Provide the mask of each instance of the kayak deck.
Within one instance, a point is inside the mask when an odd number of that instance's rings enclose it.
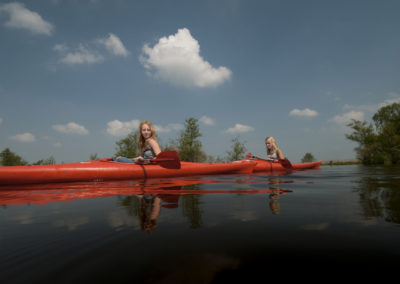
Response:
[[[270,172],[279,171],[298,170],[315,169],[320,168],[322,161],[318,161],[303,163],[295,163],[291,164],[292,168],[285,168],[280,162],[276,162],[268,161],[257,159],[249,159],[256,162],[253,172]]]

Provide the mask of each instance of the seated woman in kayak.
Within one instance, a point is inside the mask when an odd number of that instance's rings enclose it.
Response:
[[[119,162],[132,163],[143,161],[150,160],[156,157],[161,151],[159,144],[156,139],[156,131],[154,127],[150,121],[142,121],[139,126],[138,131],[138,146],[141,151],[141,155],[134,158],[118,157],[113,160]]]
[[[276,161],[279,159],[285,159],[284,155],[283,155],[281,150],[278,147],[275,140],[272,136],[265,138],[266,149],[267,151],[267,156],[266,160],[275,161]]]

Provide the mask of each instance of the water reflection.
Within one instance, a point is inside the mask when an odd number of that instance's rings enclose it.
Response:
[[[44,184],[9,186],[0,186],[0,205],[4,206],[8,205],[35,204],[37,205],[63,201],[71,201],[79,199],[87,199],[104,197],[121,196],[158,195],[165,197],[170,196],[200,195],[213,194],[246,194],[269,193],[276,191],[289,192],[291,190],[275,189],[235,188],[234,184],[243,183],[250,184],[255,182],[253,177],[245,181],[242,179],[240,181],[231,178],[225,179],[223,177],[217,178],[212,178],[202,177],[200,178],[192,178],[182,179],[178,178],[172,179],[155,179],[143,181],[125,181],[103,182],[73,183]],[[227,184],[226,188],[220,188],[214,189],[208,186],[213,184]],[[194,207],[197,202],[189,202],[182,207]],[[258,180],[257,183],[268,184],[268,182]],[[170,206],[178,206],[170,204]]]
[[[196,281],[203,283],[238,282],[261,276],[282,281],[293,267],[306,271],[306,277],[321,280],[318,271],[342,279],[350,273],[358,277],[365,274],[365,267],[381,276],[396,271],[400,257],[398,214],[399,172],[389,172],[348,167],[332,167],[320,172],[299,172],[286,176],[250,175],[132,181],[65,184],[7,188],[0,187],[0,223],[2,229],[0,235],[0,263],[2,280],[6,283],[78,283],[94,281],[113,283],[130,283],[133,279],[141,283],[192,283]],[[366,226],[360,211],[360,195],[366,216],[383,216],[392,223],[374,221],[374,226]]]
[[[269,205],[272,213],[275,214],[280,214],[280,205],[278,200],[281,195],[291,191],[279,187],[279,183],[287,183],[289,182],[276,178],[270,178],[261,180],[254,177],[245,177],[234,181],[242,185],[250,185],[256,183],[261,183],[268,185],[268,189],[260,190],[250,188],[246,189],[209,189],[208,187],[202,188],[205,184],[217,183],[221,184],[230,182],[229,180],[217,179],[204,179],[176,180],[172,183],[159,183],[159,188],[150,190],[152,183],[144,182],[140,183],[141,190],[137,190],[142,194],[127,196],[120,196],[118,201],[119,205],[125,208],[128,215],[137,217],[142,231],[150,234],[153,233],[158,223],[158,218],[161,213],[161,209],[175,209],[182,206],[182,215],[188,219],[191,229],[197,229],[202,228],[204,210],[202,204],[202,195],[206,194],[219,193],[243,194],[264,193],[269,194],[268,197],[270,201]],[[186,184],[187,185],[173,186],[174,183]]]
[[[273,214],[280,214],[280,208],[279,199],[281,195],[291,191],[280,187],[281,183],[293,182],[261,175],[256,176],[239,176],[235,179],[231,176],[163,179],[159,179],[139,181],[124,181],[77,183],[43,184],[0,187],[0,204],[5,208],[10,205],[34,204],[41,205],[56,202],[70,202],[75,200],[111,197],[116,197],[117,205],[125,211],[128,216],[135,217],[142,231],[151,234],[155,231],[162,210],[173,210],[181,207],[181,215],[187,219],[191,229],[198,229],[203,227],[204,206],[202,199],[203,195],[216,194],[233,194],[237,195],[264,194],[270,200],[269,205]],[[67,227],[70,231],[89,220],[75,220],[69,223],[53,223],[58,227]]]
[[[136,195],[120,197],[118,199],[119,206],[125,208],[127,215],[133,217],[137,217],[139,224],[141,230],[149,234],[153,233],[157,226],[159,217],[161,212],[161,208],[165,208],[172,209],[178,207],[179,195],[163,195],[139,194],[141,195]]]
[[[272,213],[277,215],[280,214],[280,205],[278,200],[280,196],[283,192],[281,192],[279,186],[280,180],[277,178],[270,178],[269,181],[269,190],[270,188],[273,192],[269,195],[270,203],[269,201],[269,206],[272,212]]]
[[[157,220],[160,214],[161,204],[161,199],[157,196],[146,195],[142,196],[139,196],[140,204],[139,217],[141,230],[147,233],[151,234],[155,229],[157,225]]]
[[[53,222],[53,226],[56,227],[65,227],[70,231],[76,230],[78,227],[86,224],[89,222],[89,218],[87,217],[78,217],[76,218],[69,218],[65,220],[56,220]]]
[[[356,180],[355,190],[359,193],[361,206],[363,210],[363,213],[366,218],[376,217],[383,218],[386,222],[400,223],[400,167],[362,167],[362,171],[365,173],[360,178]]]

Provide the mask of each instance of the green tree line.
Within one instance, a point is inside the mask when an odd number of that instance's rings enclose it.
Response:
[[[187,118],[185,122],[184,128],[176,139],[174,139],[165,145],[161,145],[163,150],[176,150],[179,154],[181,161],[200,162],[226,162],[243,159],[246,151],[245,143],[240,141],[239,137],[232,139],[231,150],[226,152],[226,157],[217,157],[209,156],[204,152],[202,144],[200,140],[201,135],[198,119],[194,118]],[[115,156],[135,157],[141,154],[137,144],[137,132],[132,132],[122,139],[116,142],[116,149]],[[30,164],[17,154],[6,148],[0,154],[0,166],[10,166],[26,165]],[[54,158],[50,156],[51,158],[39,160],[31,165],[55,164],[56,162]],[[98,154],[91,154],[89,159],[94,160],[98,159]]]
[[[238,136],[231,140],[231,147],[229,151],[226,151],[226,156],[209,156],[204,152],[200,138],[202,136],[197,118],[187,118],[185,122],[184,128],[176,139],[172,139],[168,144],[162,146],[162,150],[175,150],[178,152],[179,156],[182,161],[197,162],[229,162],[242,159],[244,158],[246,151],[245,142],[242,142]],[[141,155],[137,144],[138,132],[132,132],[122,139],[116,142],[116,149],[115,156],[134,157]],[[9,166],[26,165],[29,163],[17,154],[12,152],[8,147],[0,153],[0,166]],[[31,164],[33,165],[56,164],[55,158],[51,157],[47,159],[43,159]],[[301,162],[309,162],[315,160],[314,156],[310,153],[306,153]],[[89,159],[94,160],[98,159],[98,154],[90,154]]]
[[[352,134],[346,134],[347,138],[358,143],[358,145],[355,149],[358,158],[362,163],[367,165],[376,164],[400,164],[400,103],[395,103],[381,108],[372,116],[373,124],[365,121],[353,120],[348,125],[352,130]]]
[[[3,166],[15,166],[28,165],[28,162],[23,159],[22,157],[17,154],[13,152],[8,148],[7,148],[0,152],[0,165]],[[36,162],[32,163],[32,165],[49,165],[57,163],[52,155],[50,158],[46,159],[42,159]]]

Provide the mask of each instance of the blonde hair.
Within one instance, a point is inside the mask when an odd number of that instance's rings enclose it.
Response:
[[[267,146],[267,154],[270,155],[274,154],[279,149],[276,143],[276,141],[271,135],[270,137],[266,137],[265,141],[270,143],[271,145],[271,147],[270,150]]]
[[[157,137],[155,128],[153,125],[150,121],[144,120],[146,121],[141,121],[139,126],[138,129],[138,145],[142,152],[145,149],[146,145],[146,140],[142,135],[142,128],[144,124],[147,124],[151,130],[151,136],[147,139],[152,139],[150,138],[157,140],[156,137],[156,135]]]

